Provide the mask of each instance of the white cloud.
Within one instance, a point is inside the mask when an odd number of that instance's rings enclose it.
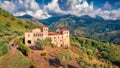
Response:
[[[47,4],[49,5],[44,5],[43,9],[41,9],[37,2],[34,0],[14,0],[16,1],[10,0],[11,1],[6,0],[8,1],[4,1],[0,3],[0,7],[1,7],[6,10],[8,11],[16,16],[21,16],[25,14],[28,14],[39,19],[43,19],[51,17],[52,15],[49,14],[50,12],[64,14],[70,14],[78,16],[85,15],[90,15],[92,17],[96,17],[94,16],[98,15],[104,18],[105,19],[120,19],[120,9],[113,10],[110,10],[111,8],[112,9],[112,6],[108,3],[110,2],[106,2],[104,5],[104,10],[100,8],[96,9],[94,9],[94,5],[92,1],[89,5],[87,1],[88,0],[53,0],[49,3]],[[108,12],[108,8],[109,10]]]
[[[44,11],[44,12],[43,14],[43,10],[41,10],[38,4],[35,0],[14,0],[16,1],[10,0],[12,1],[4,1],[0,3],[0,7],[11,13],[16,16],[21,16],[25,14],[28,14],[36,18],[40,19],[44,19],[50,17],[51,17],[48,13]]]

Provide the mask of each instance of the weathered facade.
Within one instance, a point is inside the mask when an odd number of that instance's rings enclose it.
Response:
[[[47,38],[50,38],[51,39],[51,43],[55,44],[56,45],[58,46],[56,47],[69,47],[70,45],[69,32],[70,31],[66,29],[62,29],[55,32],[48,32],[49,28],[48,30],[48,27],[42,27],[42,30],[38,28],[34,29],[33,28],[31,32],[25,32],[25,44],[28,45],[35,45],[35,42],[38,40],[43,40]]]

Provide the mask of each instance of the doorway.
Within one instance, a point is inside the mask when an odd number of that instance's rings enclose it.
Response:
[[[31,40],[28,40],[27,43],[30,44],[31,44]]]

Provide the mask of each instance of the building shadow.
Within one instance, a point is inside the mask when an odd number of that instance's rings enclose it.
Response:
[[[29,46],[30,49],[35,50],[41,50],[37,47],[35,46]]]
[[[49,64],[52,66],[57,66],[55,67],[61,66],[60,61],[57,59],[49,59]]]

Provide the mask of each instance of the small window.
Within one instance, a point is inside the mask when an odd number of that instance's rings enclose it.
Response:
[[[53,38],[56,39],[56,37]]]
[[[38,35],[39,37],[39,34]]]
[[[37,37],[37,34],[36,35]]]
[[[35,38],[35,33],[34,36]]]
[[[28,34],[28,37],[30,37],[30,34]]]
[[[65,36],[68,37],[68,36],[69,35]]]

